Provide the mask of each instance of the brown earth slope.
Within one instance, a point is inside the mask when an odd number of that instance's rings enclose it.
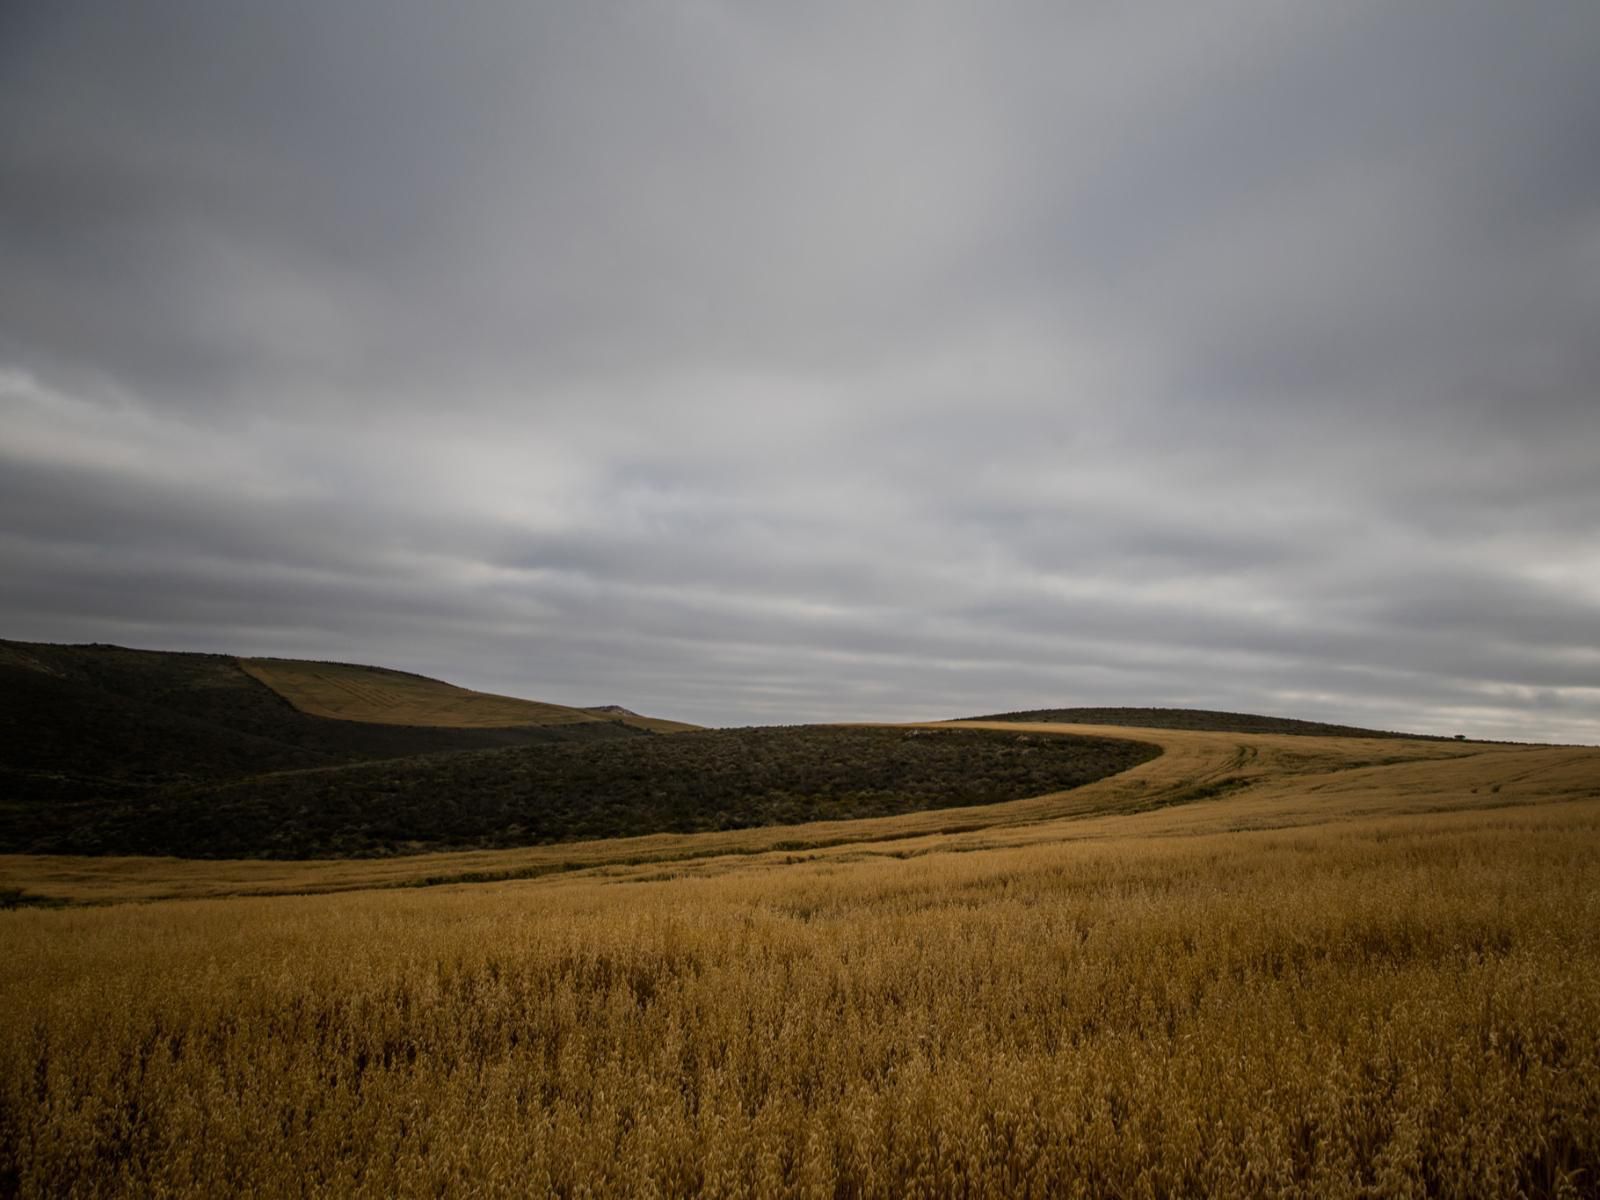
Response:
[[[676,732],[697,727],[688,724],[640,716],[631,712],[592,710],[475,691],[412,673],[371,666],[286,659],[256,658],[240,660],[241,668],[308,715],[374,724],[458,728],[495,728],[562,726],[609,721],[653,732]]]

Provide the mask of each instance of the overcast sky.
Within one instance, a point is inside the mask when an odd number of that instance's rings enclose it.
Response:
[[[1600,4],[1550,2],[1101,4],[453,3],[424,0],[10,0],[0,7],[0,637],[377,661],[496,691],[723,724],[940,716],[1068,704],[1206,705],[1437,732],[1600,742]]]

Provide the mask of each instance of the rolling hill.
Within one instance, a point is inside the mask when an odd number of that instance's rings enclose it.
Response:
[[[957,806],[995,804],[1068,789],[1126,769],[1158,753],[1150,744],[1105,737],[1037,739],[1021,732],[941,734],[841,727],[705,731],[609,705],[583,709],[478,692],[403,671],[338,663],[0,642],[0,853],[168,855],[203,858],[362,857],[458,849],[533,846],[558,842],[885,816]]]
[[[156,793],[233,782],[261,774],[536,744],[628,740],[652,735],[651,722],[471,692],[418,676],[372,668],[266,660],[266,668],[223,655],[148,651],[103,645],[61,645],[0,641],[0,827],[30,826],[45,811],[56,821],[124,805],[136,810]],[[318,711],[317,687],[328,695]]]
[[[977,721],[1038,722],[1251,734],[1282,734],[1313,737],[1383,738],[1413,740],[1461,740],[1438,736],[1379,730],[1274,716],[1195,709],[1148,707],[1070,707],[1020,711],[966,718]]]
[[[702,727],[686,723],[660,718],[647,717],[615,704],[586,706],[583,711],[604,717],[614,717],[623,719],[625,723],[648,729],[653,732],[669,733],[674,732],[688,732]]]
[[[474,691],[420,675],[381,667],[298,660],[256,658],[239,660],[240,668],[307,715],[369,724],[458,729],[551,728],[600,723],[619,724],[651,732],[675,732],[697,728],[688,724],[645,717],[614,705],[601,709],[586,709]]]

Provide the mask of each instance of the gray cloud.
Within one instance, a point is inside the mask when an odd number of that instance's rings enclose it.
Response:
[[[926,716],[1061,703],[1202,704],[1442,731],[1600,741],[1600,401],[1600,154],[1599,18],[1590,3],[1345,5],[1318,12],[1229,0],[1206,6],[567,6],[23,1],[0,15],[0,634],[375,660],[559,701],[615,702],[712,723]]]

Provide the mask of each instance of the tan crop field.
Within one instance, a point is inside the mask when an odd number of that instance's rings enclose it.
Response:
[[[35,893],[99,906],[0,911],[0,1194],[1009,1195],[1595,1195],[1600,1189],[1600,749],[1137,730],[1166,753],[1123,774],[1051,797],[861,821],[360,862],[252,863],[4,858],[0,878]],[[500,877],[414,890],[396,884]],[[106,903],[168,894],[217,898]]]
[[[240,659],[240,668],[308,715],[377,724],[463,728],[491,728],[563,725],[615,721],[658,733],[695,728],[687,724],[633,715],[613,716],[583,709],[474,691],[418,675],[376,667],[283,659]]]

